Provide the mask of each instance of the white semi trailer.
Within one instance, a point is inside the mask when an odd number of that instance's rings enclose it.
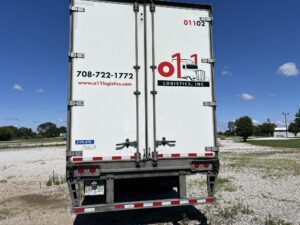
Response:
[[[107,0],[71,0],[70,7],[69,87],[68,106],[68,135],[66,161],[67,180],[73,207],[73,213],[78,214],[133,209],[181,206],[215,202],[214,194],[219,168],[218,150],[216,138],[216,126],[213,69],[214,59],[212,49],[212,22],[211,7],[207,5],[161,1]],[[200,173],[207,176],[207,193],[200,196],[186,196],[186,175]],[[169,194],[158,196],[153,192],[167,190]]]

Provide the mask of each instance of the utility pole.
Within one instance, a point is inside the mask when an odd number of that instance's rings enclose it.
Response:
[[[288,130],[287,119],[287,115],[289,115],[289,113],[287,113],[283,112],[282,114],[284,115],[285,119],[286,135],[286,139],[288,136]]]

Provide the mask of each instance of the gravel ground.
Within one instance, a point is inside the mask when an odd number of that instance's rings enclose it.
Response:
[[[216,196],[218,200],[216,204],[184,207],[141,210],[74,216],[70,214],[70,202],[66,184],[46,186],[46,182],[54,172],[59,177],[63,177],[65,173],[65,147],[49,147],[20,149],[0,150],[0,225],[49,225],[56,224],[63,225],[136,224],[245,224],[289,224],[300,225],[300,150],[294,149],[276,149],[254,146],[229,140],[220,140],[221,150],[221,168]],[[188,195],[198,195],[205,192],[205,184],[204,177],[199,175],[188,176]]]

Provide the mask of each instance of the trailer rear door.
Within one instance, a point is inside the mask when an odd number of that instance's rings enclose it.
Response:
[[[137,114],[140,114],[138,119],[143,120],[143,101],[138,107],[135,93],[137,89],[136,76],[134,68],[136,64],[136,31],[139,33],[138,38],[138,47],[141,49],[143,45],[143,21],[136,20],[133,4],[129,3],[107,2],[102,1],[98,2],[81,0],[75,0],[73,4],[73,8],[72,43],[72,62],[71,67],[72,75],[70,79],[71,87],[71,100],[80,104],[76,106],[71,106],[70,121],[70,147],[72,151],[82,151],[85,160],[91,160],[95,159],[108,160],[130,159],[137,150],[133,144],[118,151],[117,144],[125,144],[127,138],[129,142],[136,142],[138,133],[146,131],[142,128],[138,132],[137,120]],[[142,76],[138,85],[142,87],[143,83]],[[142,53],[137,56],[142,61],[143,59]],[[143,98],[143,91],[138,98]],[[85,54],[83,58],[81,54]]]
[[[175,7],[164,5],[155,5],[152,19],[149,7],[148,26],[147,24],[148,35],[148,46],[149,52],[148,57],[149,63],[158,67],[155,71],[153,80],[153,71],[149,67],[148,74],[148,82],[151,86],[149,93],[149,110],[152,127],[150,133],[152,142],[151,149],[154,150],[154,143],[158,144],[157,151],[160,157],[176,157],[202,155],[205,151],[205,148],[215,146],[215,132],[214,107],[204,106],[214,101],[213,92],[213,79],[212,75],[213,67],[212,63],[210,10],[206,9]],[[164,145],[156,141],[160,141],[164,139],[167,141],[176,141],[175,146]]]
[[[211,46],[210,8],[193,7],[186,4],[167,3],[158,1],[154,7],[147,4],[145,13],[143,3],[134,8],[134,2],[100,1],[74,0],[72,9],[73,15],[71,30],[70,88],[69,129],[69,147],[71,151],[82,151],[83,161],[104,160],[134,160],[134,155],[138,148],[143,158],[143,153],[148,152],[147,156],[158,152],[159,158],[168,157],[202,156],[205,152],[205,147],[215,147],[215,132],[214,107],[204,106],[214,104],[213,89],[213,67],[210,61],[212,57]]]

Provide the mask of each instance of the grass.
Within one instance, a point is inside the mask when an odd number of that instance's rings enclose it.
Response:
[[[296,160],[283,158],[264,158],[264,157],[273,155],[278,153],[281,154],[285,154],[285,151],[279,152],[265,151],[267,152],[256,152],[246,153],[232,154],[224,155],[223,158],[229,161],[229,166],[239,169],[248,168],[255,168],[265,171],[267,176],[263,177],[273,177],[271,176],[279,177],[283,176],[287,174],[291,175],[296,176],[300,175],[300,164]],[[290,152],[293,153],[295,152]]]
[[[248,205],[243,204],[242,202],[238,202],[232,206],[226,207],[223,209],[221,209],[220,214],[224,219],[232,219],[236,218],[236,217],[239,213],[246,214],[251,214],[253,212]]]
[[[64,141],[64,138],[60,137],[55,137],[53,138],[38,138],[22,139],[18,139],[10,141],[0,141],[0,143],[9,143],[7,144],[14,143],[30,143],[43,142],[41,143],[57,142]]]
[[[232,192],[236,191],[236,189],[235,187],[229,179],[227,178],[218,177],[217,182],[217,187],[216,185],[217,191],[221,191]],[[203,187],[205,186],[206,188],[207,183],[206,179],[195,179],[197,180],[193,180],[188,183],[188,187],[191,188]]]
[[[255,145],[271,147],[275,147],[290,148],[299,148],[300,150],[300,139],[289,139],[285,140],[249,140],[248,143]]]
[[[234,185],[232,183],[228,178],[224,178],[218,177],[217,182],[217,191],[221,191],[232,192],[236,191],[236,189]]]
[[[192,180],[188,182],[188,187],[190,188],[194,188],[206,186],[207,184],[206,180],[202,179],[194,179],[196,180]]]
[[[0,141],[0,149],[20,148],[29,148],[43,146],[48,146],[46,145],[53,146],[62,146],[66,144],[62,141],[65,141],[65,139],[60,137],[56,137],[54,138],[39,138],[25,139],[21,139],[9,141]],[[54,143],[57,142],[59,143]]]
[[[268,225],[292,225],[292,223],[287,222],[281,219],[275,218],[274,219],[271,215],[267,215],[269,216],[265,219],[265,223],[263,224]]]

